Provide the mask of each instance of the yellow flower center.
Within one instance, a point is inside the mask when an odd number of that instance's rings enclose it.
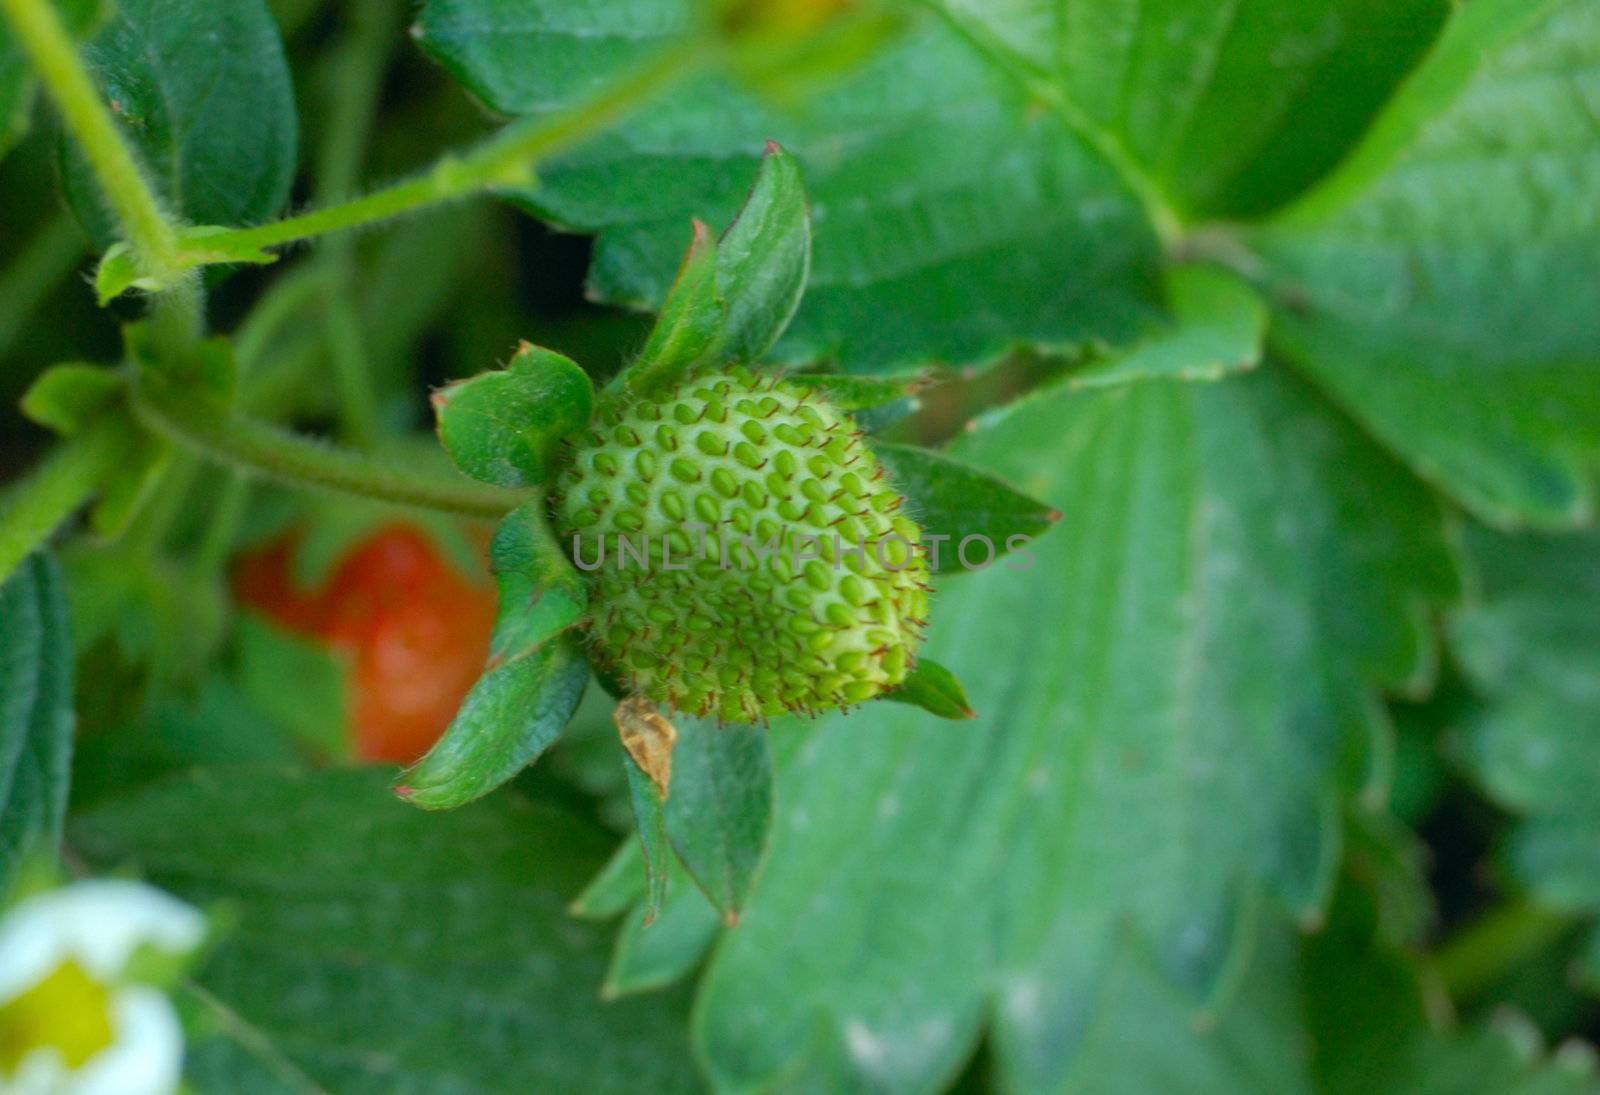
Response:
[[[110,992],[73,960],[67,960],[47,977],[17,997],[0,1006],[0,1076],[13,1074],[30,1051],[47,1046],[57,1050],[70,1068],[77,1069],[113,1043],[114,1037],[110,1016]]]

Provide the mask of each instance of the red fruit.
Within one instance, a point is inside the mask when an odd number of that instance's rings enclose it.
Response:
[[[495,612],[495,596],[486,578],[476,584],[462,576],[417,528],[395,523],[368,536],[341,560],[320,591],[298,591],[290,577],[296,540],[292,534],[239,561],[234,585],[240,601],[259,609],[287,629],[316,638],[348,658],[351,665],[350,727],[355,755],[366,760],[408,763],[420,757],[442,734],[485,664]]]

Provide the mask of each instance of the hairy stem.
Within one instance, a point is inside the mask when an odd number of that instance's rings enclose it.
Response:
[[[535,163],[589,138],[703,66],[709,49],[700,41],[666,53],[588,99],[553,115],[517,121],[473,150],[459,156],[447,156],[426,173],[348,201],[258,227],[232,230],[206,237],[206,248],[230,252],[270,248],[333,232],[365,226],[493,187],[530,185]]]
[[[57,106],[64,123],[83,150],[107,204],[116,217],[128,242],[152,275],[169,275],[178,269],[178,236],[106,107],[69,34],[50,0],[0,0],[0,10],[8,19],[20,44]]]
[[[65,126],[82,149],[107,207],[117,220],[123,236],[143,272],[169,288],[156,298],[151,317],[158,345],[178,354],[199,338],[203,324],[203,298],[198,276],[181,263],[178,232],[108,110],[68,31],[50,0],[0,0],[0,11],[10,23],[18,41],[57,106]]]
[[[165,398],[142,384],[132,391],[134,414],[145,427],[222,464],[299,485],[421,508],[494,520],[526,500],[526,495],[461,479],[449,479],[391,465],[363,454],[302,437],[263,422],[238,415],[223,415],[181,398]]]
[[[128,433],[108,423],[91,429],[59,446],[27,476],[0,495],[0,583],[7,579],[19,564],[94,493],[126,455]]]

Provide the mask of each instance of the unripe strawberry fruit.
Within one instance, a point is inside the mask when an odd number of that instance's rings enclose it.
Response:
[[[737,722],[861,703],[901,683],[910,669],[928,608],[927,568],[920,548],[921,532],[855,426],[815,393],[772,375],[734,369],[689,380],[668,394],[602,407],[592,427],[574,442],[552,494],[552,517],[565,545],[592,582],[588,627],[592,654],[633,693],[680,710]]]

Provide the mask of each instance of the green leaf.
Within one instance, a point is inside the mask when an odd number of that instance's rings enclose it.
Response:
[[[1146,956],[1152,989],[1190,1029],[1196,1007],[1226,997],[1254,936],[1259,902],[1313,918],[1325,905],[1339,854],[1340,799],[1382,771],[1388,733],[1375,687],[1416,688],[1433,666],[1426,611],[1458,588],[1438,507],[1426,490],[1280,368],[1270,366],[1208,385],[1154,382],[1084,393],[1058,388],[1021,401],[963,438],[955,453],[1071,515],[1037,544],[1032,568],[993,567],[939,593],[926,653],[966,680],[978,720],[952,728],[902,705],[876,704],[853,716],[818,720],[779,779],[772,847],[739,929],[723,935],[701,987],[694,1036],[716,1084],[754,1087],[782,1074],[785,1084],[922,1091],[951,1076],[991,1015],[991,1042],[1010,1090],[1058,1090],[1089,1039],[1130,1038],[1144,1028],[1105,1019],[1095,1004],[1118,990],[1108,971],[1124,945]]]
[[[632,914],[622,923],[602,993],[608,999],[656,990],[677,982],[699,964],[718,936],[723,920],[676,860],[667,858],[668,886],[665,901],[653,920]]]
[[[941,718],[953,720],[965,720],[977,717],[959,680],[946,668],[929,657],[919,656],[911,673],[899,687],[883,696],[887,700],[913,705]]]
[[[449,385],[433,394],[439,439],[462,472],[487,483],[508,487],[538,487],[547,481],[557,442],[588,423],[593,407],[593,386],[584,370],[561,354],[524,343],[504,370],[489,372]]]
[[[28,62],[14,41],[9,25],[0,19],[0,160],[29,130],[36,93],[36,79]],[[55,6],[73,37],[81,37],[90,30],[99,16],[101,8],[99,0],[56,0]]]
[[[73,682],[74,651],[68,627],[67,603],[59,568],[51,556],[35,553],[0,588],[0,895],[10,887],[23,863],[37,853],[55,854],[67,800],[74,727]]]
[[[85,56],[125,134],[139,153],[157,190],[184,221],[204,225],[255,224],[278,213],[287,201],[296,168],[298,132],[292,87],[276,25],[263,0],[117,0],[113,16],[85,49]],[[63,140],[63,187],[75,214],[102,251],[113,246],[118,236],[80,150]]]
[[[1065,112],[1128,162],[1180,215],[1233,218],[1260,213],[1297,194],[1331,168],[1358,138],[1394,88],[1428,47],[1451,6],[1446,0],[1239,0],[1224,4],[1190,0],[1152,4],[1139,0],[939,0],[939,5],[1001,65],[1038,88],[1041,99],[1061,101]]]
[[[415,766],[404,773],[395,791],[404,801],[427,810],[453,809],[486,795],[532,763],[556,738],[578,704],[589,677],[588,664],[574,645],[562,640],[545,643],[528,654],[488,670],[475,685],[442,738]]]
[[[587,587],[551,532],[541,499],[517,508],[502,521],[490,545],[490,559],[500,596],[490,651],[491,668],[523,657],[580,620],[587,606]]]
[[[908,513],[922,525],[924,542],[929,546],[931,567],[937,574],[986,569],[1002,555],[1026,550],[1027,544],[1061,518],[1061,512],[1018,491],[993,476],[952,459],[914,446],[878,442],[872,447],[894,486],[906,496]],[[1009,565],[1027,566],[1025,554]]]
[[[1489,1025],[1464,1026],[1438,1019],[1437,990],[1429,985],[1413,956],[1385,941],[1371,897],[1346,885],[1333,909],[1330,926],[1308,941],[1297,965],[1303,1009],[1313,1041],[1312,1070],[1318,1090],[1333,1095],[1360,1095],[1374,1091],[1419,1092],[1495,1091],[1529,1095],[1600,1092],[1593,1047],[1573,1042],[1547,1054],[1538,1031],[1528,1020],[1504,1008]]]
[[[936,362],[985,362],[1018,345],[1069,348],[1091,337],[1114,341],[1136,332],[1150,313],[1145,291],[1156,256],[1155,240],[1139,205],[1097,151],[962,35],[934,18],[914,17],[912,29],[794,112],[782,112],[758,94],[715,74],[689,84],[603,137],[540,169],[540,184],[519,199],[557,225],[600,232],[589,284],[599,299],[652,308],[664,298],[682,246],[681,225],[693,216],[724,224],[735,214],[769,139],[787,149],[804,175],[815,233],[815,253],[805,301],[769,358],[780,365],[836,358],[843,372],[872,373]],[[417,25],[418,42],[492,109],[508,116],[557,110],[692,30],[700,12],[686,0],[641,0],[585,7],[518,0],[428,0]]]
[[[1442,1011],[1411,956],[1383,945],[1348,896],[1347,887],[1331,927],[1301,943],[1284,924],[1267,925],[1233,995],[1200,1012],[1167,982],[1150,952],[1125,941],[1107,967],[1104,990],[1093,1002],[1094,1020],[1061,1091],[1098,1095],[1135,1095],[1155,1091],[1232,1092],[1251,1091],[1333,1095],[1505,1092],[1523,1095],[1596,1092],[1593,1048],[1573,1043],[1547,1054],[1527,1020],[1501,1015],[1490,1025],[1464,1026],[1431,1018]],[[1027,1090],[1014,1075],[1002,1071],[1002,1089]]]
[[[1600,451],[1600,340],[1590,287],[1600,282],[1600,223],[1591,215],[1600,181],[1589,87],[1600,64],[1600,10],[1586,0],[1487,0],[1459,6],[1441,42],[1340,171],[1253,241],[1269,264],[1264,276],[1276,301],[1273,341],[1411,466],[1493,524],[1575,525],[1593,513],[1593,462]]]
[[[1154,379],[1217,380],[1233,372],[1256,368],[1261,360],[1268,319],[1268,305],[1250,285],[1228,272],[1215,267],[1181,266],[1166,273],[1168,305],[1173,317],[1171,327],[1155,332],[1105,360],[1075,374],[1070,381],[1076,388],[1097,387]]]
[[[646,892],[643,904],[643,922],[648,925],[656,920],[665,897],[671,852],[666,833],[665,807],[666,797],[630,754],[625,753],[624,764],[640,847],[643,852],[646,876]]]
[[[599,867],[612,837],[550,806],[508,795],[444,816],[409,811],[384,793],[385,774],[371,769],[314,774],[260,768],[208,772],[177,778],[74,819],[73,848],[98,869],[133,866],[155,883],[198,905],[227,901],[238,922],[201,969],[192,1003],[199,1022],[185,1054],[189,1077],[199,1090],[393,1091],[398,1086],[444,1091],[690,1092],[701,1089],[683,1039],[681,994],[602,1004],[597,996],[606,967],[609,930],[568,919],[564,908],[585,877]]]
[[[736,921],[746,902],[768,844],[773,815],[772,770],[765,728],[680,716],[673,720],[679,734],[673,753],[671,792],[666,804],[666,833],[683,864],[727,923]]]
[[[255,707],[230,674],[216,672],[204,679],[191,691],[168,694],[138,708],[135,718],[81,734],[73,757],[72,804],[79,811],[128,793],[173,774],[205,767],[215,773],[225,767],[293,763],[298,752],[283,724]],[[95,672],[103,685],[107,670],[103,650],[86,652],[82,677]],[[112,686],[120,690],[126,686],[119,680]],[[92,714],[86,709],[83,716],[87,723]]]
[[[708,227],[696,218],[692,224],[692,239],[643,351],[619,376],[617,381],[635,393],[646,393],[671,382],[712,358],[722,341],[727,310],[717,283],[717,244]]]
[[[300,634],[287,631],[251,612],[241,614],[236,631],[238,684],[245,698],[259,711],[283,727],[291,739],[320,758],[349,760],[353,754],[347,695],[351,668],[330,649]]]
[[[768,141],[750,194],[720,242],[717,254],[716,274],[719,291],[727,306],[721,349],[728,358],[750,365],[758,364],[788,326],[799,307],[809,273],[811,257],[811,227],[804,188],[796,161],[774,141]]]
[[[1600,806],[1592,790],[1600,773],[1600,716],[1595,699],[1600,693],[1600,533],[1593,531],[1563,536],[1508,536],[1473,527],[1466,542],[1479,574],[1480,595],[1455,615],[1449,628],[1456,654],[1474,688],[1490,702],[1466,719],[1465,752],[1469,769],[1488,794],[1503,808],[1521,817],[1507,851],[1515,876],[1554,908],[1593,916],[1600,912],[1600,867],[1592,853],[1600,834]],[[1600,983],[1600,964],[1592,961],[1589,976]]]

